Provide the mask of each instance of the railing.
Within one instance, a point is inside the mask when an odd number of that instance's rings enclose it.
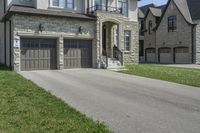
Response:
[[[87,11],[90,15],[90,13],[94,13],[96,11],[104,11],[114,13],[122,14],[123,13],[122,8],[108,6],[100,5],[97,5],[87,8]]]
[[[121,52],[117,46],[114,46],[113,49],[113,57],[120,61],[122,66],[124,65],[124,61],[123,60],[124,56],[122,50]]]

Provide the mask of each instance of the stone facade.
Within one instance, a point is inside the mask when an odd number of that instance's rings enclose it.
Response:
[[[96,51],[95,34],[95,26],[96,22],[92,20],[81,20],[79,19],[61,18],[50,17],[38,16],[16,15],[12,17],[13,39],[12,41],[16,40],[20,40],[20,38],[28,37],[29,38],[52,38],[57,39],[57,44],[58,56],[58,69],[63,69],[63,40],[66,39],[82,39],[93,40],[93,67],[97,67],[94,65],[96,65],[97,59],[95,55],[97,50]],[[20,48],[13,48],[13,60],[14,68],[16,71],[20,71]],[[79,27],[82,26],[89,31],[86,33],[80,34],[79,31]],[[39,31],[39,26],[41,23],[44,27],[44,31]]]
[[[111,22],[118,26],[119,28],[119,39],[118,37],[119,43],[119,48],[124,54],[124,60],[123,64],[129,64],[138,63],[139,61],[139,29],[138,22],[132,21],[130,21],[130,19],[120,14],[113,13],[100,12],[96,12],[96,14],[95,14],[97,17],[98,18],[96,26],[97,32],[96,36],[97,40],[97,45],[99,53],[103,52],[102,51],[102,29],[101,31],[104,22]],[[126,31],[131,31],[131,38],[130,51],[124,51],[125,47],[124,39],[124,32]],[[100,56],[97,58],[101,61],[103,61],[102,57]],[[114,42],[110,42],[111,48],[114,46],[113,43]],[[102,54],[98,54],[96,55],[100,55]]]
[[[144,39],[144,49],[152,48],[156,48],[156,33],[153,29],[155,26],[156,28],[156,18],[151,12],[150,10],[145,20],[145,24],[146,32],[144,34],[145,38]],[[148,29],[149,25],[150,20],[152,23],[152,28],[150,30],[151,30],[150,32],[152,33],[149,33],[149,28]],[[145,53],[145,50],[144,51]]]
[[[189,63],[192,63],[192,25],[186,22],[183,16],[180,12],[176,5],[175,5],[173,1],[171,1],[165,13],[157,30],[156,31],[156,48],[157,54],[155,55],[158,55],[158,49],[166,47],[171,49],[171,58],[173,62],[173,49],[177,47],[187,47],[189,48],[190,60],[191,62]],[[173,16],[175,15],[177,19],[177,28],[175,32],[168,32],[168,18],[169,16]]]
[[[195,38],[194,43],[195,47],[194,54],[195,59],[194,57],[195,61],[193,62],[197,62],[195,63],[200,65],[200,21],[195,22],[198,24],[195,26],[194,33],[195,37],[194,40]]]
[[[90,20],[70,18],[51,17],[43,16],[14,15],[11,19],[12,37],[12,44],[14,44],[14,41],[19,40],[19,42],[21,38],[46,38],[57,39],[57,69],[64,69],[64,60],[63,49],[64,39],[83,39],[92,40],[93,44],[92,45],[92,56],[93,56],[92,60],[94,68],[98,67],[98,64],[102,62],[102,23],[107,21],[112,22],[119,25],[119,47],[123,52],[124,58],[123,64],[138,63],[138,49],[139,45],[138,38],[138,22],[130,21],[125,17],[121,15],[113,14],[109,15],[109,13],[96,13],[98,20]],[[12,63],[15,71],[20,71],[20,47],[12,47]],[[124,50],[124,31],[128,30],[131,31],[131,50],[127,52],[123,51]],[[79,33],[79,27],[82,26],[89,31],[86,33]],[[44,30],[42,31],[39,30],[39,25],[43,24]],[[111,17],[115,19],[110,19]],[[112,44],[114,42],[109,42]]]

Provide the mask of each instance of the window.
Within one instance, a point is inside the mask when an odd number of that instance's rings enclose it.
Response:
[[[124,35],[125,33],[125,51],[130,51],[130,42],[131,32],[129,31],[125,31]]]
[[[51,0],[51,6],[61,8],[74,9],[74,0]]]
[[[177,28],[176,23],[176,16],[172,16],[168,17],[168,32],[172,32],[176,31]]]
[[[150,19],[148,26],[148,30],[149,34],[152,34],[152,21]]]
[[[75,8],[74,7],[74,0],[65,0],[66,4],[65,2],[65,7],[71,9]]]
[[[59,7],[59,0],[53,0],[52,5],[56,7]]]
[[[128,16],[128,1],[126,0],[118,0],[118,8],[120,12],[124,15]]]

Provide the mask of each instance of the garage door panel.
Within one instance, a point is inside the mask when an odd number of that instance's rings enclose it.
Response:
[[[56,59],[57,54],[56,51],[56,40],[54,39],[30,39],[26,38],[28,39],[21,39],[21,70],[43,70],[56,69],[57,64]]]
[[[176,48],[175,51],[175,63],[178,64],[189,64],[190,63],[190,59],[189,48]]]
[[[153,53],[147,53],[147,62],[151,63],[155,62],[155,54]]]
[[[92,55],[90,54],[92,49],[91,42],[92,41],[78,40],[65,40],[64,43],[64,67],[67,68],[86,68],[91,67],[92,63],[91,64]]]
[[[160,63],[166,64],[170,63],[173,63],[173,61],[170,53],[160,53]]]

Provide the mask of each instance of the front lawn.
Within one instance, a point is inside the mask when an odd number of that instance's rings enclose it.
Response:
[[[73,109],[59,99],[53,96],[49,93],[45,91],[30,81],[26,80],[21,76],[1,65],[0,66],[0,132],[3,133],[111,133],[106,126],[98,122],[95,122],[78,112]]]
[[[198,87],[200,87],[200,70],[196,69],[177,68],[173,67],[168,67],[152,65],[140,64],[142,65],[130,65],[126,66],[126,70],[120,71],[127,74],[130,74],[145,77],[162,80],[168,81],[176,83],[188,85]]]

